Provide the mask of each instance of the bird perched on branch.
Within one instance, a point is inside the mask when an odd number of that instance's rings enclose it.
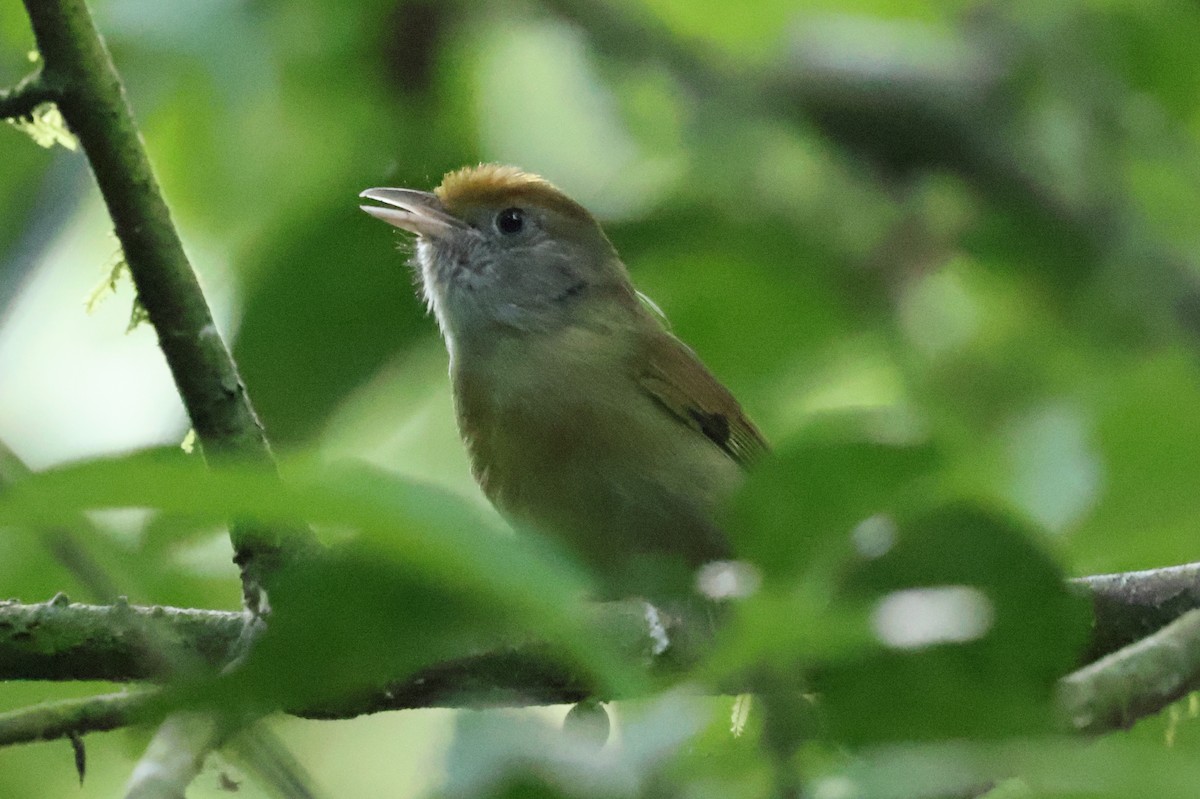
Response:
[[[436,318],[448,349],[458,424],[477,480],[490,501],[510,520],[560,538],[603,578],[605,598],[677,596],[690,590],[695,569],[706,562],[731,558],[729,541],[712,514],[741,482],[743,468],[766,448],[765,441],[734,398],[687,346],[670,334],[632,286],[628,272],[594,217],[543,178],[508,166],[486,164],[449,173],[432,193],[404,188],[372,188],[359,195],[381,205],[362,205],[365,212],[416,235],[415,262],[426,301]]]

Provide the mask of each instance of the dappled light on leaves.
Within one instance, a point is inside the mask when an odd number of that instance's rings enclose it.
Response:
[[[1072,667],[1083,643],[1088,618],[1085,603],[1067,591],[1057,567],[1033,545],[1031,531],[1015,520],[997,512],[965,504],[954,504],[900,517],[895,547],[883,556],[851,565],[837,594],[845,600],[870,603],[872,631],[885,647],[856,662],[833,663],[821,670],[814,683],[832,729],[853,740],[895,740],[969,735],[993,737],[1050,731],[1053,717],[1049,701],[1055,681]],[[924,720],[919,730],[910,724],[914,713]],[[939,685],[937,693],[925,690],[926,680]]]
[[[936,586],[910,589],[890,593],[879,600],[872,614],[872,627],[882,643],[895,649],[914,649],[944,643],[962,643],[978,639],[986,634],[992,623],[991,605],[985,594],[973,588],[962,586]]]

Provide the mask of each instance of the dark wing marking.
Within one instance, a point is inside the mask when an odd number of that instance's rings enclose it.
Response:
[[[681,422],[709,439],[740,465],[748,466],[769,449],[761,434],[745,415],[734,397],[704,366],[691,350],[669,333],[663,331],[650,338],[640,360],[643,367],[637,377],[640,387]]]

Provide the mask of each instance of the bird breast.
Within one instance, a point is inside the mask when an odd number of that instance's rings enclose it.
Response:
[[[462,352],[452,367],[459,427],[471,457],[474,474],[490,500],[510,519],[564,538],[595,565],[610,567],[614,560],[641,552],[671,552],[694,564],[728,555],[728,545],[711,519],[714,507],[737,486],[741,471],[718,447],[670,415],[637,385],[621,336],[606,328],[578,326],[535,337],[495,341],[486,353]]]

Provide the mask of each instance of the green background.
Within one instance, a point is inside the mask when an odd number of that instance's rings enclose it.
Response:
[[[596,213],[642,289],[755,418],[776,451],[731,512],[731,530],[764,581],[696,682],[754,673],[765,685],[815,666],[821,707],[756,705],[745,737],[726,733],[730,700],[668,696],[619,706],[619,742],[585,775],[554,731],[564,710],[392,713],[345,722],[276,721],[275,728],[330,796],[521,795],[757,796],[793,767],[821,798],[937,795],[938,788],[1020,773],[993,796],[1194,796],[1200,733],[1187,703],[1090,747],[1045,737],[1046,692],[1084,636],[1079,611],[1058,588],[1061,577],[1195,561],[1200,498],[1199,274],[1195,256],[1200,205],[1200,9],[1187,2],[930,3],[631,0],[610,7],[633,17],[647,38],[606,36],[604,20],[580,27],[568,18],[590,3],[95,1],[95,15],[116,60],[167,199],[273,444],[287,463],[369,462],[392,478],[447,488],[460,504],[420,495],[401,511],[418,532],[488,508],[471,481],[454,429],[443,348],[412,287],[403,239],[357,209],[357,192],[374,185],[432,188],[446,171],[482,161],[505,161],[544,175]],[[133,291],[126,280],[89,315],[82,303],[119,256],[82,155],[40,146],[8,127],[0,131],[0,436],[35,468],[181,441],[187,426],[148,325],[125,333]],[[216,488],[163,504],[189,513],[103,512],[86,544],[131,602],[236,609],[240,596]],[[138,730],[88,736],[88,778],[78,789],[66,741],[0,749],[0,797],[116,796],[150,735]],[[984,636],[963,644],[899,651],[881,645],[869,610],[898,589],[972,585],[990,609]],[[35,603],[60,592],[91,599],[36,536],[15,527],[0,534],[0,594]],[[13,85],[29,68],[33,39],[18,3],[0,5],[0,84]],[[0,686],[3,708],[108,690],[110,686],[9,683]],[[437,584],[463,606],[421,622],[485,626],[478,586]],[[887,512],[889,551],[869,557],[853,530]],[[217,796],[220,770],[244,780],[237,763],[209,765],[189,796]],[[665,43],[699,53],[727,82],[684,68]],[[502,594],[510,609],[541,589],[532,581]],[[382,531],[369,542],[401,562],[409,556]],[[363,631],[390,610],[362,606]],[[796,746],[800,757],[782,768],[773,753]],[[419,660],[444,650],[406,641]],[[387,659],[382,643],[351,654]],[[247,778],[239,795],[269,795]]]

